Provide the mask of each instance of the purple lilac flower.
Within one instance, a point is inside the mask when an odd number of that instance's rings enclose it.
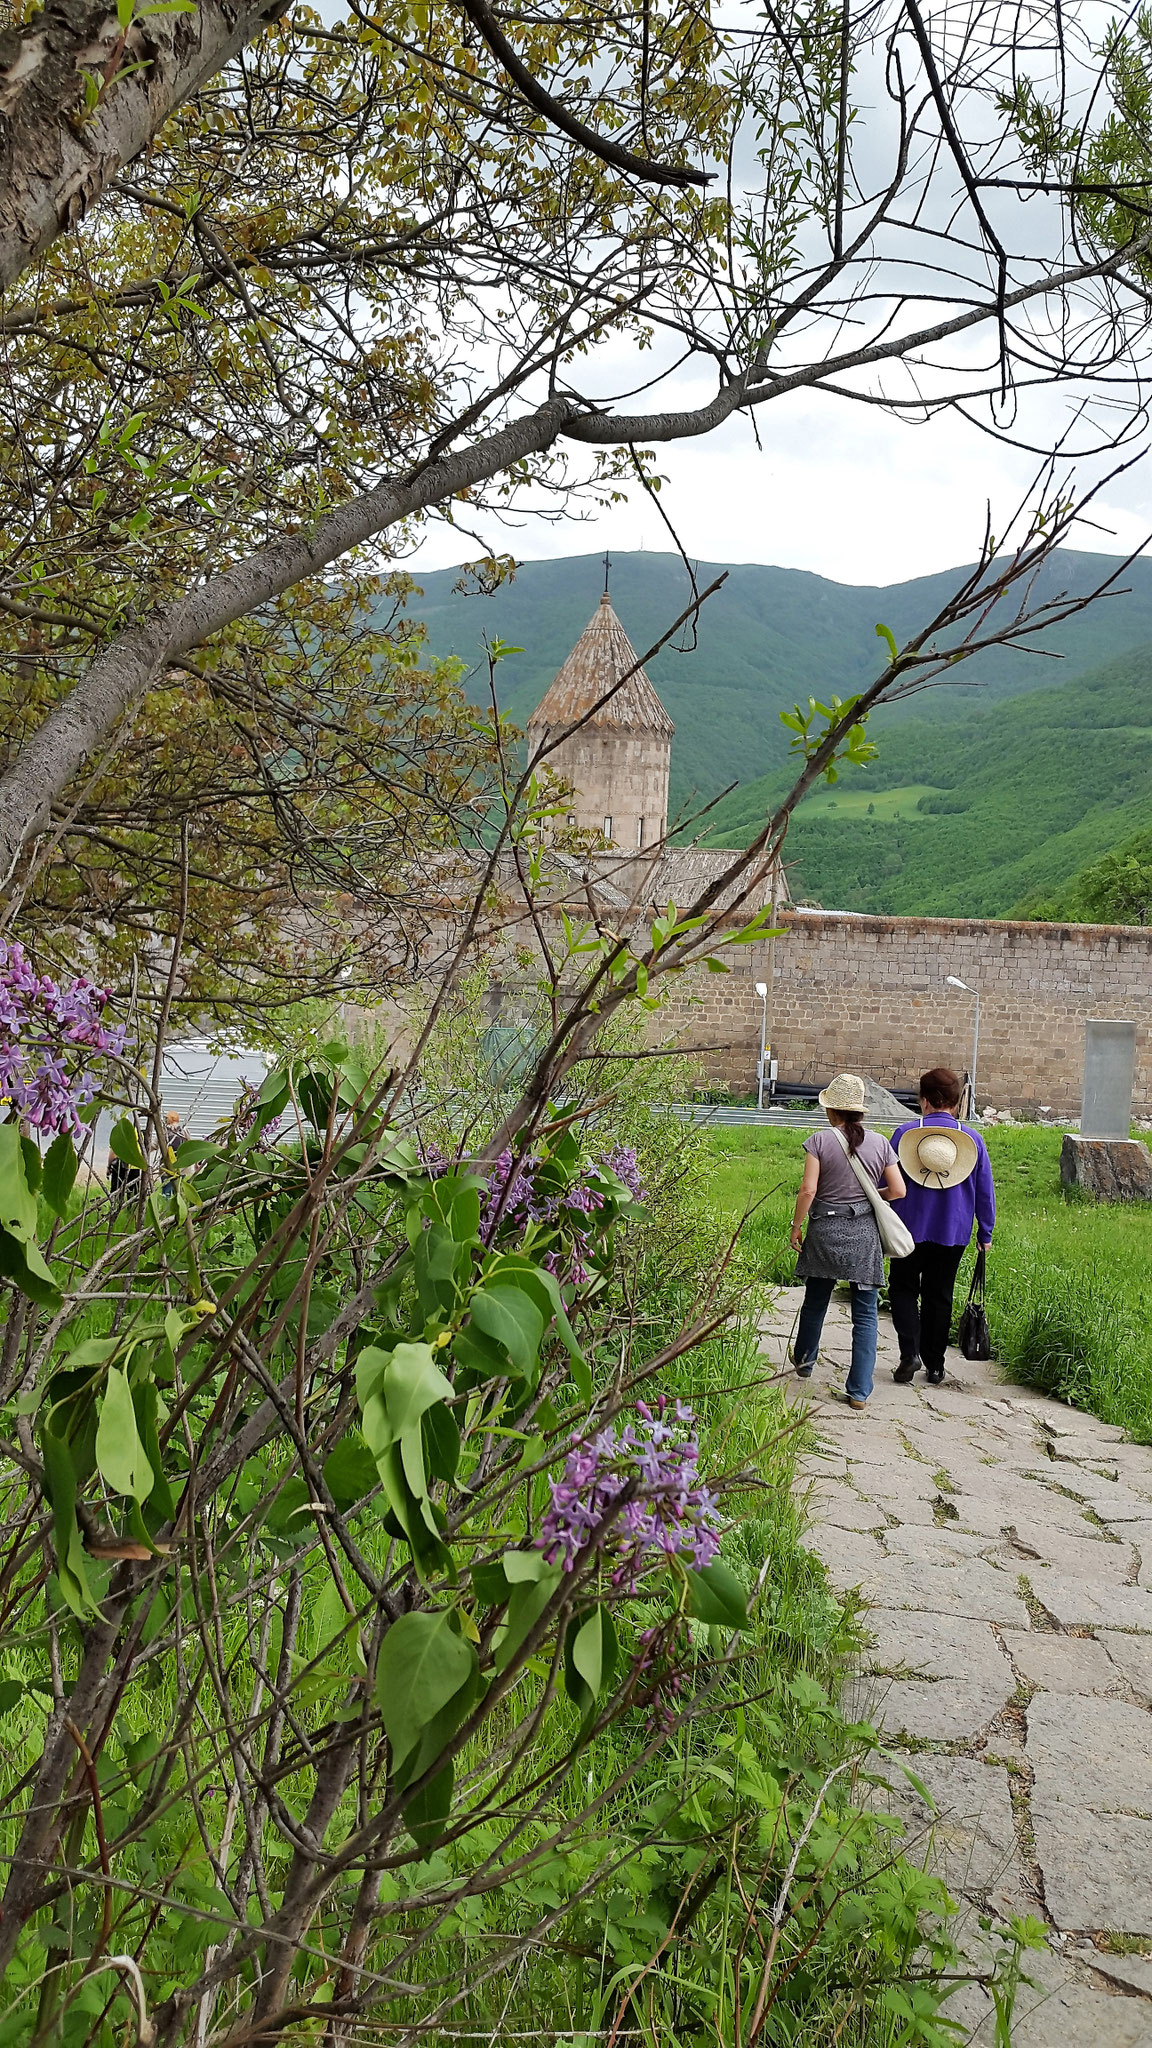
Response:
[[[67,1130],[78,1140],[84,1131],[79,1112],[96,1093],[96,1079],[84,1056],[120,1055],[124,1044],[124,1029],[102,1022],[109,995],[83,975],[64,988],[48,977],[38,976],[19,943],[0,941],[0,1091],[20,1120],[49,1135]]]
[[[668,1403],[661,1395],[655,1414],[644,1403],[637,1403],[639,1422],[599,1433],[570,1451],[562,1477],[550,1482],[551,1500],[536,1543],[551,1564],[561,1560],[564,1571],[571,1571],[582,1549],[595,1540],[619,1557],[612,1584],[632,1587],[643,1564],[656,1555],[685,1557],[698,1569],[711,1562],[719,1550],[719,1514],[715,1498],[701,1480],[698,1467],[699,1450],[692,1411],[677,1401],[667,1420]]]
[[[604,1164],[611,1173],[628,1188],[634,1200],[643,1201],[648,1198],[642,1186],[638,1157],[633,1147],[617,1146],[605,1156]]]
[[[242,1076],[241,1092],[234,1107],[231,1122],[237,1141],[241,1141],[249,1135],[257,1119],[259,1110],[258,1087]],[[265,1152],[270,1150],[284,1123],[284,1116],[278,1115],[264,1125],[256,1141],[256,1149]]]
[[[437,1179],[452,1169],[453,1163],[438,1145],[418,1139],[417,1144],[418,1155],[423,1169],[430,1179]]]

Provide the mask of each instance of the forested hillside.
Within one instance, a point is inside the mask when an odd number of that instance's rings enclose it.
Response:
[[[932,697],[903,719],[877,723],[878,759],[865,770],[847,770],[839,783],[814,794],[795,821],[788,840],[789,872],[795,898],[839,908],[894,913],[1001,915],[1035,910],[1097,857],[1152,823],[1152,648],[1151,643],[1068,682],[996,704],[969,705],[962,716],[943,720]],[[714,813],[711,844],[741,844],[787,784],[779,771],[741,788]]]
[[[673,806],[713,796],[733,782],[745,783],[785,763],[787,737],[777,715],[798,697],[835,692],[847,697],[877,672],[879,620],[902,639],[929,619],[960,580],[960,569],[886,586],[851,586],[800,571],[738,564],[701,614],[696,645],[688,652],[665,649],[650,663],[650,672],[678,728],[672,756]],[[500,639],[524,651],[500,663],[501,702],[523,724],[584,627],[604,585],[602,555],[523,563],[512,580],[489,595],[459,593],[456,570],[424,574],[409,609],[427,625],[431,653],[457,656],[480,671],[476,693],[488,693],[483,640]],[[973,691],[981,705],[1063,680],[1142,643],[1152,643],[1152,562],[1142,558],[1123,573],[1123,593],[1103,600],[1042,639],[1043,655],[996,649],[956,671],[958,682],[886,714],[882,730],[895,736],[905,719],[970,726]],[[639,654],[657,639],[688,601],[689,587],[683,565],[674,554],[633,553],[612,557],[610,595]],[[1041,574],[1033,601],[1063,589],[1087,591],[1116,566],[1114,558],[1064,550]],[[705,587],[724,565],[699,564],[698,582]]]

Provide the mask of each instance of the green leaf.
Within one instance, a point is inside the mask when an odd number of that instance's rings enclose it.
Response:
[[[391,1358],[391,1352],[372,1346],[365,1346],[357,1355],[355,1366],[355,1378],[357,1401],[362,1413],[370,1397],[379,1391],[384,1372]]]
[[[114,1492],[130,1496],[139,1503],[149,1496],[155,1476],[140,1440],[133,1401],[126,1374],[121,1369],[109,1368],[96,1437],[96,1461],[102,1476]]]
[[[503,1349],[476,1328],[466,1326],[454,1333],[452,1349],[459,1368],[481,1382],[504,1376],[507,1370],[506,1356]]]
[[[152,1487],[146,1498],[150,1521],[157,1528],[174,1517],[175,1505],[167,1479],[163,1471],[157,1430],[158,1390],[153,1380],[146,1380],[131,1388],[139,1438],[145,1458],[154,1475]]]
[[[0,1227],[0,1274],[10,1279],[37,1304],[54,1312],[60,1308],[62,1297],[51,1272],[34,1241],[21,1239]]]
[[[897,661],[899,653],[897,643],[893,634],[889,628],[878,622],[875,627],[876,636],[882,639],[886,644],[889,650],[892,662]]]
[[[110,1136],[109,1147],[114,1157],[131,1167],[143,1169],[146,1165],[146,1160],[134,1122],[129,1116],[125,1115],[114,1125]]]
[[[512,1582],[505,1623],[497,1639],[494,1656],[496,1670],[501,1673],[512,1660],[550,1602],[563,1576],[561,1567],[547,1567],[541,1553],[511,1552],[504,1559],[505,1572]],[[513,1576],[520,1562],[533,1563],[538,1559],[538,1568],[520,1578]]]
[[[698,1570],[685,1566],[685,1573],[688,1583],[688,1611],[694,1618],[729,1629],[745,1629],[749,1626],[746,1589],[738,1578],[722,1560],[716,1559],[709,1565]]]
[[[441,1770],[411,1798],[404,1808],[404,1822],[418,1848],[430,1853],[444,1834],[450,1812],[454,1783],[454,1762],[450,1759]]]
[[[395,1347],[383,1376],[381,1391],[394,1438],[399,1439],[414,1430],[424,1412],[437,1401],[452,1399],[453,1388],[438,1366],[432,1348],[426,1343],[402,1342]]]
[[[554,1320],[557,1330],[568,1350],[573,1362],[573,1378],[583,1401],[590,1401],[592,1392],[591,1374],[568,1317],[558,1279],[553,1273],[535,1264],[522,1254],[500,1254],[486,1267],[485,1279],[488,1284],[504,1275],[515,1275],[516,1284],[535,1301],[545,1321]]]
[[[44,1159],[42,1189],[45,1201],[57,1216],[63,1217],[77,1176],[78,1160],[69,1132],[61,1132],[54,1140]]]
[[[20,1141],[26,1181],[30,1190],[35,1194],[40,1188],[43,1170],[43,1157],[37,1144],[31,1137],[22,1136]]]
[[[450,1229],[440,1223],[433,1223],[416,1237],[413,1244],[414,1268],[421,1311],[425,1317],[451,1312],[456,1297],[455,1276],[460,1249]]]
[[[35,1239],[37,1219],[37,1207],[35,1193],[28,1183],[26,1166],[18,1125],[11,1123],[0,1124],[0,1227],[18,1240],[25,1242]]]
[[[25,1697],[26,1689],[21,1681],[13,1679],[0,1680],[0,1716],[9,1713],[16,1704]]]
[[[472,1680],[476,1667],[475,1649],[452,1629],[449,1610],[418,1612],[402,1615],[389,1630],[380,1649],[375,1688],[391,1750],[394,1775],[417,1748],[427,1727]]]
[[[591,1717],[597,1696],[610,1679],[616,1663],[617,1641],[615,1629],[607,1609],[600,1605],[584,1617],[575,1617],[569,1627],[565,1641],[565,1685],[569,1696],[586,1721]]]
[[[50,1419],[41,1439],[45,1470],[45,1486],[53,1512],[58,1581],[63,1599],[78,1617],[85,1619],[97,1610],[88,1584],[85,1558],[75,1511],[77,1485],[75,1468],[67,1442],[53,1430]]]
[[[544,1317],[526,1292],[518,1286],[486,1286],[474,1292],[470,1304],[471,1316],[482,1332],[503,1345],[516,1371],[525,1379],[531,1375],[544,1331]]]
[[[343,1513],[374,1490],[379,1483],[376,1461],[359,1432],[351,1431],[324,1462],[323,1473],[326,1485],[338,1510]]]
[[[510,1585],[539,1583],[550,1571],[542,1551],[538,1549],[525,1550],[513,1550],[506,1553],[502,1561],[504,1576]]]
[[[307,1504],[311,1497],[310,1489],[304,1477],[295,1476],[288,1478],[280,1489],[266,1516],[264,1525],[270,1536],[278,1538],[299,1539],[307,1527]]]
[[[461,1445],[460,1432],[451,1409],[443,1402],[437,1402],[424,1413],[421,1426],[423,1451],[427,1470],[445,1483],[452,1483],[458,1466]]]

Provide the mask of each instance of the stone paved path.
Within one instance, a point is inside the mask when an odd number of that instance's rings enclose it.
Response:
[[[977,1915],[990,1907],[1030,1912],[1048,1923],[1052,1950],[1027,1966],[1044,1988],[1020,1993],[1013,2048],[1152,2048],[1152,1448],[1128,1444],[1118,1430],[1000,1380],[996,1367],[970,1364],[953,1351],[943,1387],[895,1387],[890,1374],[898,1356],[890,1322],[882,1316],[876,1390],[863,1415],[841,1400],[850,1344],[848,1309],[837,1294],[826,1322],[823,1359],[811,1381],[789,1380],[789,1399],[810,1401],[820,1448],[804,1461],[816,1547],[838,1589],[860,1587],[871,1644],[852,1683],[851,1707],[881,1725],[893,1750],[907,1751],[936,1804],[935,1816],[893,1771],[892,1807],[930,1850],[927,1857],[964,1906],[971,1954],[978,1950]],[[990,2003],[980,1990],[967,1990],[948,2004],[981,2048],[995,2041]],[[789,1288],[764,1334],[765,1351],[780,1365],[802,1293]]]

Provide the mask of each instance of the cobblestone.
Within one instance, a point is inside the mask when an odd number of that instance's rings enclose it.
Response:
[[[949,1352],[947,1381],[938,1389],[894,1386],[895,1341],[882,1318],[876,1389],[864,1413],[849,1411],[841,1398],[851,1338],[847,1314],[837,1297],[829,1314],[825,1351],[811,1381],[788,1383],[789,1400],[805,1402],[831,1463],[811,1487],[812,1538],[837,1589],[860,1588],[870,1640],[851,1684],[849,1705],[881,1727],[891,1751],[901,1750],[935,1802],[931,1810],[891,1762],[881,1767],[889,1790],[880,1795],[905,1825],[909,1849],[941,1874],[959,1903],[964,1942],[979,1956],[981,1912],[1029,1911],[1047,1920],[1052,1948],[1026,1965],[1040,1989],[1022,1989],[1013,2026],[1015,2048],[1152,2048],[1152,1956],[1109,1952],[1152,1939],[1152,1448],[1125,1443],[1115,1429],[1002,1383],[995,1367],[970,1363]],[[970,2048],[993,2048],[996,2018],[983,1992],[968,1986],[947,2009],[967,2026]],[[764,1346],[779,1359],[800,1293],[785,1289]]]

